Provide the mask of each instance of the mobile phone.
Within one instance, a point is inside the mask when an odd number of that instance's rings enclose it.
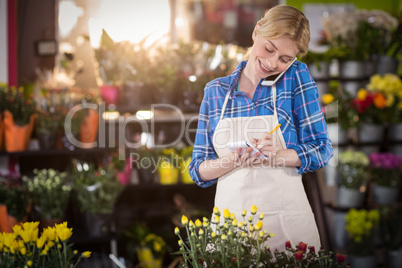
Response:
[[[247,149],[247,148],[251,147],[253,150],[250,154],[250,156],[253,156],[255,153],[260,152],[260,156],[257,158],[267,160],[268,158],[259,151],[251,142],[247,141],[235,141],[237,142],[232,142],[228,143],[228,147],[231,151],[235,152],[238,147],[240,147],[242,148],[240,153],[240,157]]]
[[[285,71],[284,71],[280,73],[276,74],[266,77],[262,83],[263,86],[271,86],[275,84],[290,67],[294,62],[297,58],[295,58],[288,66]]]

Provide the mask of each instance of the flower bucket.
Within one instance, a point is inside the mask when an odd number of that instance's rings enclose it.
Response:
[[[375,66],[376,66],[375,70],[377,70],[374,72],[380,75],[384,75],[388,73],[396,73],[398,68],[398,59],[396,58],[391,57],[387,56],[379,56],[377,60]]]
[[[358,189],[351,189],[346,187],[342,185],[342,186],[339,187],[337,197],[337,205],[344,208],[358,208],[362,206],[364,201],[364,193],[362,192]]]
[[[387,250],[386,253],[386,267],[391,268],[398,268],[402,267],[402,247],[396,250]]]
[[[189,173],[189,165],[192,159],[190,158],[188,158],[188,159],[184,161],[180,164],[181,182],[185,184],[190,184],[194,183],[194,182],[191,177]]]
[[[366,62],[364,61],[355,61],[352,60],[348,61],[341,61],[339,65],[339,76],[342,78],[364,78],[366,74]]]
[[[381,142],[383,141],[384,127],[383,125],[379,125],[373,124],[362,123],[359,128],[358,136],[359,142]]]
[[[357,268],[374,268],[378,267],[377,261],[377,257],[375,256],[356,256],[350,255],[349,258],[350,263],[350,267]]]
[[[402,141],[402,123],[398,123],[400,124],[392,124],[390,127],[389,136],[390,140],[395,141]]]
[[[4,113],[3,125],[4,127],[5,147],[7,152],[14,152],[23,151],[27,150],[29,141],[33,130],[34,124],[34,115],[31,114],[30,121],[27,125],[21,126],[15,124],[12,113],[6,110]]]
[[[112,104],[117,105],[118,103],[119,92],[119,88],[117,86],[109,85],[102,85],[104,86],[100,86],[100,95],[106,106],[107,106],[110,104]]]
[[[139,260],[140,264],[140,267],[147,268],[158,268],[162,267],[162,263],[163,259],[161,258],[157,258],[157,259],[152,256],[152,250],[147,247],[139,247],[141,248],[137,248],[137,256]]]
[[[315,63],[309,64],[308,66],[310,74],[314,79],[326,79],[330,77],[330,63],[328,62],[318,62],[317,64]]]
[[[160,183],[163,185],[177,184],[178,182],[179,172],[178,168],[174,167],[171,163],[165,162],[164,162],[158,167],[158,171],[160,179]]]
[[[99,116],[98,112],[92,109],[88,109],[88,115],[84,118],[80,128],[80,140],[83,144],[82,146],[85,148],[92,148],[95,146],[92,144],[96,141],[98,130],[99,120]]]
[[[374,183],[372,186],[372,194],[373,202],[380,205],[389,205],[395,203],[398,199],[399,187],[391,187],[381,186],[377,184]]]

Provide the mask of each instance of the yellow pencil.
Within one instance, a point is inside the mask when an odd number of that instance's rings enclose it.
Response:
[[[282,124],[278,124],[269,134],[273,134],[281,125]]]

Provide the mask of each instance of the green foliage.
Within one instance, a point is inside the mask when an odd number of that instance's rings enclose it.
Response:
[[[358,189],[367,183],[369,174],[368,175],[367,168],[369,163],[369,159],[363,152],[357,151],[352,151],[348,150],[339,154],[339,167],[340,173],[342,180],[342,185],[348,188],[353,189]]]
[[[380,215],[379,230],[380,238],[387,250],[395,250],[399,249],[402,245],[402,208],[399,204],[395,206],[384,206],[379,208]]]
[[[39,170],[35,169],[33,172],[34,176],[31,178],[23,175],[23,180],[27,187],[32,198],[34,207],[37,209],[41,219],[55,219],[63,217],[67,207],[69,199],[71,188],[67,183],[67,172],[60,172],[54,169],[45,169]]]
[[[74,178],[74,186],[73,186],[80,210],[84,212],[88,212],[93,214],[102,213],[111,213],[113,210],[114,204],[123,187],[117,179],[116,176],[115,171],[111,169],[102,169],[104,168],[95,169],[93,165],[89,165],[85,163],[81,165],[81,164],[75,161],[75,166],[71,174],[72,178]]]
[[[17,219],[20,223],[27,214],[27,208],[30,201],[30,197],[27,188],[23,185],[16,185],[9,183],[10,184],[0,183],[0,203],[6,204],[8,213],[13,216]]]

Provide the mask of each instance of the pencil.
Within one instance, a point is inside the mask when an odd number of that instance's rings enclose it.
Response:
[[[281,125],[282,124],[278,124],[269,134],[273,134]]]

